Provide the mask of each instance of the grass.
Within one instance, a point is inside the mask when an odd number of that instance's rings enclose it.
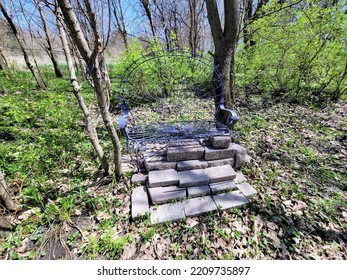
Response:
[[[238,108],[242,117],[236,128],[239,135],[237,141],[247,147],[252,160],[243,167],[244,174],[259,193],[248,206],[219,214],[211,214],[151,227],[148,217],[136,222],[130,222],[131,172],[127,172],[125,182],[114,181],[104,186],[96,185],[93,176],[99,166],[96,156],[84,133],[81,115],[67,79],[61,80],[54,78],[51,69],[45,68],[44,72],[49,82],[47,90],[38,90],[29,73],[12,69],[8,73],[0,72],[0,167],[6,174],[7,183],[16,199],[25,209],[17,215],[25,214],[13,231],[0,232],[0,258],[13,259],[39,259],[49,254],[42,241],[51,228],[62,228],[62,239],[75,259],[117,259],[125,256],[137,259],[307,259],[317,258],[328,259],[346,259],[346,243],[347,215],[346,192],[347,179],[345,174],[346,152],[346,102],[341,101],[322,108],[284,103],[265,104],[257,97],[250,106]],[[103,145],[108,152],[109,143],[101,126],[98,130]],[[88,88],[84,88],[84,94],[89,104],[95,100]],[[131,249],[135,243],[136,251]]]

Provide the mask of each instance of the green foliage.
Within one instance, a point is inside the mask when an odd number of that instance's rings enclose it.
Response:
[[[289,8],[284,8],[276,1],[271,1],[263,9],[264,16],[254,21],[249,27],[253,34],[252,39],[255,44],[248,47],[243,45],[239,48],[236,61],[237,82],[239,86],[264,93],[280,96],[286,92],[293,99],[299,101],[307,98],[318,101],[327,97],[336,100],[347,92],[347,55],[346,46],[347,28],[345,12],[346,8],[342,1],[329,7],[323,7],[315,1],[304,1]]]

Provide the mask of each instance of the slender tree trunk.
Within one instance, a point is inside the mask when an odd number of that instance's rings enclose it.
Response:
[[[126,49],[128,46],[128,38],[126,29],[125,24],[123,11],[121,3],[121,0],[118,0],[116,5],[115,1],[113,0],[112,3],[113,13],[115,17],[117,25],[117,27],[122,37],[125,47]],[[117,10],[117,5],[118,3],[118,8]]]
[[[232,103],[234,91],[234,57],[236,49],[239,21],[239,0],[224,0],[224,29],[223,31],[216,0],[207,0],[205,1],[207,9],[208,18],[213,38],[215,48],[214,59],[214,63],[218,68],[222,75],[223,79],[225,94],[225,105],[230,108],[232,108]],[[220,111],[217,119],[225,123],[227,116],[224,111]],[[216,104],[219,104],[220,99],[217,95]]]
[[[76,72],[75,74],[74,62],[70,50],[66,36],[65,31],[61,23],[61,18],[62,20],[60,9],[58,8],[56,13],[57,19],[57,25],[62,44],[63,49],[68,67],[70,78],[71,83],[73,88],[73,92],[83,113],[86,127],[86,131],[91,143],[93,146],[102,165],[102,167],[106,174],[110,173],[109,172],[109,164],[107,159],[99,142],[95,126],[91,117],[91,115],[84,101],[83,97],[81,93],[81,89],[77,81]]]
[[[14,35],[18,42],[24,57],[27,66],[31,72],[35,80],[40,88],[44,88],[47,86],[46,83],[36,68],[32,58],[27,50],[26,43],[23,37],[20,33],[10,17],[7,12],[4,5],[3,4],[2,0],[0,0],[0,10],[1,10],[11,29]]]
[[[84,0],[90,24],[94,34],[94,47],[93,52],[89,47],[80,26],[71,4],[69,0],[60,0],[59,5],[62,11],[66,23],[71,35],[81,54],[87,64],[94,83],[94,88],[97,97],[99,109],[105,126],[112,143],[114,152],[113,159],[115,167],[115,176],[120,177],[122,173],[121,166],[121,145],[115,129],[112,122],[107,103],[107,97],[110,93],[110,81],[108,77],[107,69],[102,51],[101,40],[97,28],[96,19],[89,0]]]
[[[154,40],[155,40],[157,36],[156,33],[155,28],[153,23],[153,19],[150,4],[150,0],[140,0],[145,10],[147,17],[149,21],[151,30]]]
[[[58,78],[62,78],[63,76],[62,72],[58,64],[58,62],[55,53],[54,53],[52,41],[49,28],[42,8],[40,2],[41,4],[41,0],[37,0],[37,7],[39,11],[40,15],[43,25],[47,43],[48,45],[48,49],[49,55],[53,65],[56,77]]]
[[[4,203],[5,206],[7,210],[12,211],[16,211],[20,210],[20,208],[13,200],[8,190],[4,177],[4,176],[0,169],[0,198]]]
[[[0,70],[6,70],[8,68],[8,64],[6,59],[4,55],[1,46],[0,48]]]

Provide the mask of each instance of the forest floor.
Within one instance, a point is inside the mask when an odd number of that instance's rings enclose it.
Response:
[[[250,96],[244,106],[239,106],[240,120],[236,127],[237,135],[236,141],[246,147],[252,160],[241,169],[248,180],[258,191],[258,195],[246,206],[217,214],[213,213],[166,224],[151,226],[148,217],[136,222],[130,220],[131,171],[126,171],[124,179],[118,182],[110,178],[99,179],[98,164],[92,148],[84,134],[82,118],[67,80],[50,79],[50,84],[47,90],[37,90],[28,73],[12,71],[6,74],[0,74],[0,167],[6,174],[7,183],[17,202],[23,206],[23,210],[9,217],[15,225],[12,229],[0,231],[0,259],[234,259],[347,259],[347,103],[343,101],[318,106],[293,104],[273,100],[269,102],[258,96]],[[106,151],[110,150],[104,130],[100,127],[99,134]],[[89,93],[87,101],[93,101],[93,95]],[[9,215],[3,209],[0,214]]]

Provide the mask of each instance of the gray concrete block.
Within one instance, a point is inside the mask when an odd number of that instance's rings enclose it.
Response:
[[[186,217],[187,216],[188,217],[200,215],[205,213],[217,210],[217,207],[214,201],[211,196],[203,196],[205,197],[200,197],[188,199],[182,202]]]
[[[236,172],[236,178],[234,180],[235,183],[242,183],[247,181],[246,177],[244,176],[242,172]]]
[[[146,168],[147,171],[160,170],[171,169],[175,169],[176,167],[177,162],[168,162],[166,156],[155,156],[153,157],[147,158],[144,160],[144,164]]]
[[[206,174],[208,175],[210,184],[215,183],[232,180],[236,177],[236,173],[230,165],[223,165],[225,166],[214,167],[210,167],[205,169]]]
[[[214,167],[218,166],[227,165],[233,166],[234,160],[233,158],[229,158],[227,159],[223,159],[217,160],[207,161],[208,167]]]
[[[247,151],[243,146],[233,143],[232,143],[229,148],[230,149],[234,152],[234,162],[233,167],[236,169],[240,169],[244,164],[246,159]]]
[[[134,173],[131,179],[131,183],[135,185],[142,184],[140,185],[145,185],[148,177],[148,174],[140,173],[136,173],[135,175]]]
[[[205,149],[205,160],[209,161],[210,160],[216,160],[221,159],[234,158],[234,154],[235,150],[231,149],[230,146],[228,148],[224,149],[218,149],[211,146],[206,146]]]
[[[197,159],[203,159],[204,157],[205,148],[204,147],[200,145],[195,145],[197,146],[176,146],[168,147],[167,154],[167,161],[183,161]]]
[[[215,194],[223,192],[228,192],[233,190],[237,188],[236,183],[232,181],[229,181],[225,182],[213,183],[209,185],[210,188],[212,193]]]
[[[151,187],[161,187],[168,186],[177,185],[179,181],[177,171],[173,169],[168,169],[166,170],[150,171],[148,174],[148,186]]]
[[[133,220],[138,218],[144,215],[148,212],[149,212],[149,204],[148,197],[146,189],[146,187],[142,186],[135,188],[132,193],[131,200],[131,212],[132,218]]]
[[[175,186],[170,186],[168,187],[163,187],[149,188],[148,191],[153,205],[160,204],[162,204],[170,202],[174,200],[181,200],[186,198],[186,189],[184,188],[179,188]]]
[[[169,221],[173,221],[181,219],[186,217],[185,214],[183,206],[184,205],[180,202],[175,202],[177,203],[166,204],[155,206],[150,207],[151,220],[151,224],[155,224],[162,223]]]
[[[200,169],[207,168],[208,166],[207,162],[204,160],[189,160],[187,161],[181,161],[177,162],[177,170],[180,171],[196,169]]]
[[[167,147],[171,147],[188,146],[199,146],[201,145],[200,141],[196,140],[191,140],[189,141],[184,141],[172,142],[167,145]]]
[[[179,186],[182,187],[190,187],[194,186],[205,185],[209,183],[209,176],[205,173],[205,169],[196,169],[194,170],[180,171],[178,172],[179,182]]]
[[[249,183],[245,182],[238,184],[237,185],[238,189],[242,192],[245,197],[249,198],[257,194],[257,192]]]
[[[214,200],[216,204],[218,209],[223,210],[229,209],[233,207],[239,207],[249,202],[247,198],[239,191],[234,191],[230,193],[228,193],[218,194],[213,196],[213,200]]]
[[[230,135],[221,135],[219,136],[213,136],[209,138],[210,142],[214,148],[221,149],[225,149],[229,147],[231,142],[231,138]]]
[[[188,197],[192,198],[202,196],[209,195],[211,191],[210,187],[207,185],[202,185],[200,186],[196,186],[187,188]]]

